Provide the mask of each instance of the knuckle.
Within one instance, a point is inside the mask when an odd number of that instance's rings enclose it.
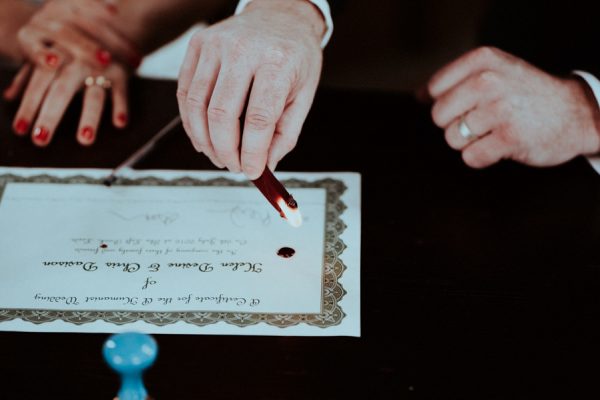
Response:
[[[264,58],[265,63],[274,67],[278,68],[282,68],[286,65],[289,58],[289,53],[286,49],[282,48],[271,48],[265,51]]]
[[[223,41],[226,43],[226,47],[231,50],[230,51],[233,61],[237,61],[239,59],[248,55],[249,51],[249,45],[247,39],[244,37],[240,37],[236,35],[224,35],[224,37],[216,39],[214,39],[218,42]]]
[[[68,95],[69,90],[69,86],[63,81],[58,81],[54,84],[53,91],[56,95],[60,97],[64,97]],[[86,97],[87,99],[91,99],[93,101],[97,100],[99,96],[97,92],[95,91],[89,91],[89,89],[86,93]]]
[[[182,88],[178,88],[176,92],[176,98],[182,102],[184,102],[186,101],[188,96],[188,92],[186,89]]]
[[[248,146],[244,146],[242,149],[241,154],[243,159],[250,164],[255,164],[256,160],[261,157],[265,155],[265,151],[261,149],[254,147]]]
[[[214,105],[208,106],[207,114],[208,120],[212,122],[219,123],[230,121],[234,119],[233,115],[230,111],[223,107]]]
[[[268,129],[274,125],[274,119],[273,114],[269,111],[265,109],[252,107],[248,111],[246,118],[246,123],[249,128],[260,131]]]
[[[52,19],[54,20],[47,21],[43,21],[44,26],[51,32],[57,35],[62,35],[71,33],[67,30],[65,23],[61,21],[56,20]]]
[[[500,87],[500,77],[497,72],[487,70],[482,72],[477,76],[475,84],[477,90],[485,91],[496,90]]]
[[[202,109],[206,107],[206,104],[202,96],[200,96],[194,93],[188,93],[186,97],[185,96],[185,101],[188,107],[194,109]]]
[[[491,111],[500,121],[507,122],[512,115],[512,105],[508,100],[504,99],[500,99],[491,104]]]
[[[23,45],[26,43],[28,35],[28,28],[29,27],[25,26],[21,28],[20,28],[17,33],[17,39],[20,44]]]
[[[204,42],[205,40],[205,36],[204,32],[200,31],[197,31],[197,32],[193,34],[191,39],[190,40],[190,46],[192,46],[195,48],[200,48]]]
[[[474,50],[474,53],[475,57],[480,58],[484,60],[493,60],[499,57],[499,53],[500,54],[498,49],[492,46],[482,46]]]
[[[202,78],[198,78],[193,80],[189,88],[189,92],[195,93],[199,95],[201,94],[205,94],[207,95],[212,89],[212,85],[210,80]]]

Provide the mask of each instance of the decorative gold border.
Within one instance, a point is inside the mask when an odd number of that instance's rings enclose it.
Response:
[[[324,188],[326,193],[325,244],[324,251],[321,314],[278,314],[256,313],[200,312],[149,312],[127,311],[89,311],[0,309],[0,322],[19,319],[37,324],[41,324],[59,320],[77,325],[89,323],[101,320],[118,325],[123,325],[140,321],[159,326],[164,326],[181,321],[201,327],[222,321],[239,327],[243,327],[262,323],[283,328],[303,324],[325,328],[340,324],[345,315],[339,303],[346,293],[339,280],[346,268],[340,256],[346,247],[340,237],[347,225],[340,218],[346,207],[340,198],[347,188],[342,181],[331,179],[324,179],[313,182],[295,179],[290,179],[282,182],[289,188]],[[188,177],[166,180],[150,176],[136,179],[121,178],[114,185],[133,186],[224,186],[247,187],[252,186],[250,182],[239,182],[222,177],[208,180],[200,180]],[[102,184],[102,180],[80,175],[62,178],[49,175],[41,175],[26,177],[10,174],[0,175],[0,202],[7,182],[40,183],[97,184]]]

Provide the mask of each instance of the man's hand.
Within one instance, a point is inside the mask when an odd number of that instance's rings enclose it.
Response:
[[[586,84],[575,78],[563,79],[552,76],[513,56],[497,49],[484,47],[465,54],[436,73],[429,82],[429,92],[434,100],[432,115],[434,122],[445,131],[445,139],[451,147],[462,152],[464,162],[474,168],[482,168],[493,164],[502,159],[510,159],[532,166],[550,166],[562,163],[578,155],[596,153],[600,148],[600,114],[597,103]],[[472,133],[472,138],[465,138],[465,133]],[[465,122],[461,128],[462,117]]]
[[[215,165],[237,172],[243,171],[250,179],[258,178],[267,164],[273,170],[279,160],[294,148],[313,99],[319,81],[322,59],[320,43],[325,27],[321,14],[307,0],[254,0],[243,12],[196,34],[191,41],[180,72],[177,96],[185,130],[197,151],[205,153]],[[240,116],[246,111],[242,138],[240,134]]]

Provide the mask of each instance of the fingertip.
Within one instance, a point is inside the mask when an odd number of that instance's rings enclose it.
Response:
[[[439,87],[438,81],[439,81],[438,77],[438,73],[435,73],[430,79],[424,87],[423,89],[427,96],[433,100],[440,96],[441,95],[441,91]]]
[[[14,99],[14,91],[12,87],[13,86],[10,86],[4,90],[3,93],[3,99],[7,101],[10,101]]]
[[[225,167],[230,171],[234,173],[238,173],[242,172],[242,168],[240,164],[239,160],[236,160],[236,156],[227,152],[220,152],[215,149],[215,154],[213,158],[222,166],[221,168]],[[214,164],[217,165],[217,163]]]
[[[47,52],[42,55],[42,64],[45,65],[50,68],[55,69],[61,66],[61,61],[62,61],[59,55],[53,52]]]
[[[268,155],[267,162],[267,166],[271,171],[275,171],[276,168],[278,164],[284,156],[283,151],[281,147],[281,141],[278,141],[272,145]]]
[[[433,98],[431,94],[427,85],[426,84],[418,87],[414,93],[415,98],[419,103],[424,104],[429,104],[433,102]]]
[[[490,165],[490,163],[483,159],[483,155],[478,152],[472,149],[468,148],[462,152],[462,158],[464,163],[471,168],[476,169],[482,169]]]
[[[126,113],[124,112],[118,112],[114,117],[113,122],[114,126],[121,129],[125,128],[128,124],[128,117]]]
[[[13,126],[13,130],[15,134],[19,136],[23,136],[28,132],[29,128],[29,123],[26,119],[22,118],[18,118],[14,123]]]
[[[197,153],[205,153],[203,150],[201,146],[192,136],[188,135],[188,137],[194,149]]]
[[[212,160],[211,161],[212,163],[220,169],[224,169],[225,168],[225,164],[221,163],[219,160],[211,159],[210,157],[208,158]]]
[[[227,168],[227,166],[219,159],[211,145],[207,145],[209,146],[202,148],[202,151],[205,155],[210,161],[213,164],[218,168],[221,169]]]
[[[106,50],[102,49],[98,49],[95,54],[97,62],[103,67],[107,67],[111,62],[112,60],[112,55]]]
[[[259,178],[262,174],[264,170],[264,165],[262,168],[258,167],[255,165],[247,165],[243,167],[242,171],[246,177],[250,180],[254,180]]]
[[[78,142],[82,145],[85,146],[91,146],[95,141],[96,136],[94,128],[90,126],[84,126],[83,128],[79,130],[77,137]]]
[[[39,126],[34,129],[32,136],[32,141],[36,146],[41,147],[45,147],[49,144],[50,140],[50,132],[46,127],[42,126]]]
[[[278,161],[270,161],[267,166],[273,172],[275,172],[276,169],[278,164]]]

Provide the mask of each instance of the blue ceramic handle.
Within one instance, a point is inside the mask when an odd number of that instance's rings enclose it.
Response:
[[[118,393],[119,400],[146,400],[148,396],[142,377],[143,371],[152,365],[156,358],[158,350],[156,342],[150,335],[131,332],[113,335],[107,339],[103,347],[103,354],[106,361],[113,370],[120,374],[121,378],[121,387]]]

